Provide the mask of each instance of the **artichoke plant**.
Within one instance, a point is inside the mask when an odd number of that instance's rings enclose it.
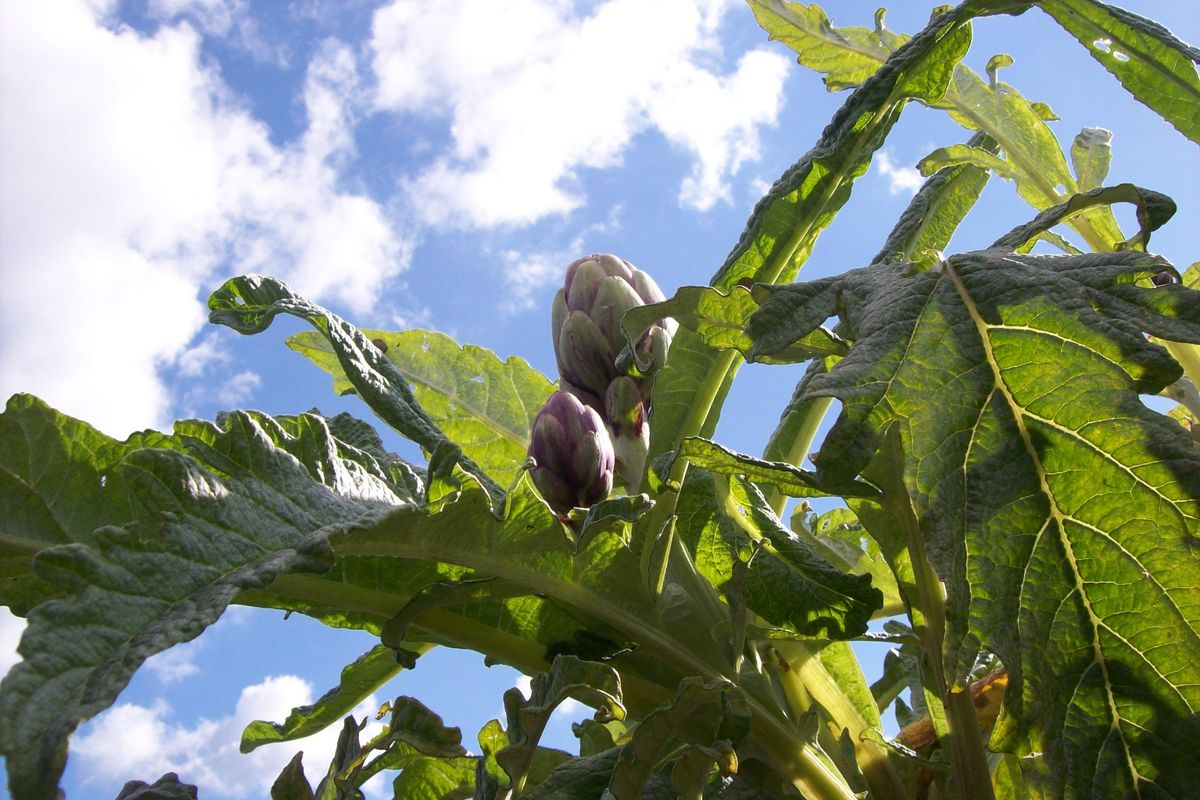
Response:
[[[595,254],[573,261],[567,268],[564,285],[554,297],[552,316],[552,332],[561,387],[602,414],[617,453],[617,478],[633,491],[638,488],[648,446],[651,378],[623,375],[615,363],[626,342],[621,327],[622,316],[632,308],[665,300],[662,291],[648,274],[612,254]],[[669,317],[653,325],[636,344],[634,352],[640,365],[662,366],[677,324]]]
[[[532,479],[544,498],[557,513],[564,517],[574,507],[589,507],[607,496],[612,489],[615,459],[613,445],[603,421],[597,412],[566,391],[556,391],[539,411],[533,424],[529,454],[536,462],[531,471]]]

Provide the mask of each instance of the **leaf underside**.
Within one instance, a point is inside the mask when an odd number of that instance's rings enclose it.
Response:
[[[1143,406],[1138,393],[1155,393],[1178,377],[1180,368],[1165,350],[1146,341],[1143,330],[1173,341],[1200,341],[1200,294],[1178,285],[1151,287],[1148,278],[1170,267],[1162,258],[1135,252],[1060,257],[1024,256],[998,249],[950,257],[940,268],[912,275],[904,265],[878,265],[825,281],[755,290],[764,303],[747,330],[766,349],[785,345],[837,311],[855,345],[829,373],[813,376],[810,395],[837,397],[844,409],[816,459],[818,475],[836,484],[865,469],[888,426],[899,423],[905,451],[904,479],[922,527],[931,560],[949,591],[946,664],[949,676],[963,681],[982,646],[1001,656],[1013,676],[995,746],[1045,754],[1048,781],[1088,796],[1094,781],[1111,788],[1113,796],[1157,786],[1171,797],[1188,797],[1187,770],[1177,768],[1200,750],[1200,665],[1193,656],[1200,644],[1200,455],[1179,425]]]
[[[6,520],[6,537],[33,542],[45,534],[62,502],[55,474],[71,474],[78,485],[89,485],[95,504],[72,504],[53,539],[67,543],[44,548],[32,560],[33,573],[54,595],[33,609],[18,651],[24,656],[0,685],[2,744],[14,797],[53,798],[66,755],[66,739],[76,726],[108,706],[147,657],[198,635],[242,592],[263,591],[282,573],[324,573],[333,562],[325,548],[302,545],[315,530],[350,523],[383,509],[412,503],[409,474],[335,438],[326,419],[312,414],[280,419],[243,411],[227,415],[220,425],[195,421],[177,422],[173,435],[138,435],[125,442],[114,441],[26,396],[17,395],[2,416],[6,453],[37,453],[38,459],[4,459],[6,485],[22,487],[21,505],[47,509],[47,514]],[[16,523],[29,519],[39,523],[27,529]]]

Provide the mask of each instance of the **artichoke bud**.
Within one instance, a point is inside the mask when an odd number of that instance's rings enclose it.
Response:
[[[615,356],[606,338],[591,318],[579,311],[570,311],[557,333],[556,352],[560,375],[570,383],[600,398],[604,396],[608,385],[618,374],[615,365]]]
[[[616,256],[600,254],[579,259],[568,266],[563,288],[555,295],[552,322],[557,364],[563,379],[592,397],[605,399],[609,384],[619,375],[614,360],[627,344],[621,326],[622,317],[630,308],[665,300],[663,293],[649,275]],[[640,340],[634,352],[641,364],[661,367],[676,326],[674,320],[664,319],[655,324]],[[638,378],[644,406],[649,400],[649,382]],[[575,318],[578,313],[592,323],[594,331]]]
[[[606,338],[615,357],[625,345],[625,339],[621,326],[622,318],[629,309],[644,305],[630,284],[618,278],[607,278],[600,286],[595,298],[589,315]]]
[[[549,505],[561,516],[575,507],[589,507],[609,495],[613,484],[615,457],[612,441],[599,414],[567,391],[556,391],[536,415],[533,425],[529,454],[536,462],[530,473],[533,481]]]

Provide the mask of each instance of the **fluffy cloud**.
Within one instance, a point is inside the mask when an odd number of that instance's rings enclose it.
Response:
[[[905,192],[915,195],[925,180],[915,167],[898,165],[893,162],[890,152],[885,149],[879,151],[875,158],[875,167],[878,173],[888,180],[890,194],[895,195]]]
[[[342,44],[326,42],[310,65],[303,98],[310,125],[299,140],[281,147],[227,88],[216,70],[200,56],[200,36],[186,23],[162,27],[150,36],[104,22],[107,3],[50,0],[11,5],[0,28],[0,94],[6,103],[0,131],[0,260],[4,265],[0,295],[0,395],[28,390],[118,436],[136,427],[164,424],[172,403],[158,370],[177,359],[203,325],[205,314],[200,298],[225,273],[269,270],[311,296],[337,300],[363,312],[384,281],[407,265],[409,246],[391,226],[381,207],[367,195],[343,188],[340,169],[353,155],[354,97],[361,92],[353,54]],[[191,4],[216,14],[225,3]],[[182,4],[159,3],[164,14]]]
[[[728,73],[713,67],[724,60],[716,33],[731,0],[660,0],[606,0],[581,16],[569,0],[395,0],[376,12],[371,43],[378,85],[378,108],[449,119],[453,146],[406,183],[416,214],[427,224],[448,227],[518,225],[577,208],[585,201],[578,183],[584,169],[614,167],[637,134],[654,130],[693,157],[694,166],[681,187],[680,203],[702,211],[729,197],[728,179],[757,154],[759,127],[776,122],[788,60],[761,48],[746,53]]]
[[[545,286],[561,282],[568,264],[592,251],[586,242],[602,238],[620,229],[620,219],[623,207],[619,204],[610,209],[607,220],[589,226],[572,240],[565,248],[543,251],[529,251],[510,249],[501,251],[507,296],[500,305],[506,313],[515,314],[535,308],[539,301],[538,293]]]
[[[318,780],[332,757],[340,728],[336,726],[296,743],[264,746],[245,756],[237,749],[244,726],[255,719],[282,721],[293,707],[312,703],[312,685],[296,676],[285,675],[268,678],[260,683],[243,689],[232,714],[216,719],[201,719],[192,727],[173,721],[171,708],[161,699],[149,707],[133,704],[117,704],[80,730],[72,740],[72,759],[80,762],[87,784],[107,783],[118,788],[125,780],[136,778],[151,782],[167,771],[177,772],[181,780],[202,786],[206,794],[227,797],[267,797],[271,783],[297,750],[303,750],[306,772],[311,782]],[[359,718],[373,714],[378,708],[372,696],[352,712]],[[382,730],[382,725],[372,722],[362,735],[364,741]]]

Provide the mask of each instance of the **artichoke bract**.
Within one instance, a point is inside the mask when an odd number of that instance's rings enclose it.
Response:
[[[564,516],[574,507],[589,507],[607,496],[612,491],[615,460],[614,448],[605,425],[598,412],[567,391],[555,391],[539,411],[533,423],[529,455],[535,460],[530,476],[544,498],[557,513]]]
[[[601,413],[612,437],[617,456],[617,481],[635,492],[640,482],[649,443],[650,377],[621,374],[615,363],[626,342],[621,326],[622,315],[632,308],[665,300],[663,292],[649,275],[624,260],[609,254],[595,254],[573,261],[567,268],[564,284],[553,299],[552,332],[561,387]],[[663,366],[677,323],[667,318],[656,322],[638,341],[633,351],[640,365]]]
[[[637,306],[665,301],[665,295],[650,276],[622,259],[609,254],[595,254],[575,261],[568,266],[563,287],[554,298],[552,317],[552,333],[558,369],[566,389],[594,408],[601,409],[609,384],[620,375],[615,365],[617,356],[626,345],[620,322],[626,311]],[[639,341],[635,349],[640,362],[662,366],[676,323],[668,318],[652,326]],[[636,378],[645,403],[649,401],[649,382]]]

